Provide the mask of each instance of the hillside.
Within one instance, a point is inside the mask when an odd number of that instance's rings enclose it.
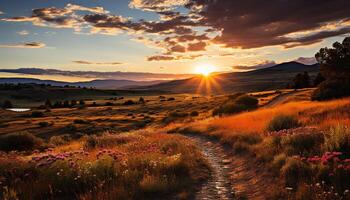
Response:
[[[129,87],[142,86],[147,86],[163,82],[161,81],[143,81],[121,80],[108,79],[102,80],[96,80],[80,82],[67,82],[61,81],[45,80],[30,78],[0,78],[0,84],[5,83],[11,83],[15,84],[20,83],[24,83],[45,84],[49,84],[53,86],[66,86],[66,85],[78,87],[91,87],[99,89],[125,89]]]
[[[201,76],[197,76],[192,78],[181,80],[177,80],[144,87],[141,89],[149,89],[160,90],[169,92],[182,93],[215,93],[217,94],[231,92],[247,92],[269,90],[280,89],[285,87],[293,78],[297,73],[308,72],[312,78],[318,73],[319,69],[318,65],[306,65],[296,62],[288,62],[280,64],[271,67],[262,69],[245,72],[238,72],[226,73],[214,75],[208,78],[204,78]]]

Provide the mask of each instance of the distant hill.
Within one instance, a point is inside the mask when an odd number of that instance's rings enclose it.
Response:
[[[130,87],[143,86],[153,85],[154,84],[160,83],[163,81],[142,81],[120,80],[113,80],[109,79],[105,80],[96,80],[81,82],[72,82],[74,83],[68,82],[59,81],[47,80],[43,80],[31,78],[0,78],[0,84],[3,83],[15,83],[13,84],[22,83],[26,83],[45,84],[49,84],[53,86],[64,86],[66,85],[79,87],[91,87],[99,89],[126,89]]]
[[[180,93],[217,93],[246,92],[270,90],[285,88],[288,83],[290,83],[293,78],[297,73],[308,72],[312,79],[319,71],[319,67],[317,64],[311,65],[307,65],[296,62],[286,62],[267,68],[244,72],[239,72],[225,73],[213,75],[210,78],[206,79],[201,76],[197,76],[187,79],[171,81],[144,87],[139,87],[139,89],[149,89]]]

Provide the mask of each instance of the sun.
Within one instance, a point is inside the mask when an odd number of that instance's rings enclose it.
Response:
[[[216,69],[216,67],[212,65],[206,64],[200,64],[202,65],[198,65],[195,69],[195,73],[200,74],[206,77],[210,76],[210,74],[214,72]]]

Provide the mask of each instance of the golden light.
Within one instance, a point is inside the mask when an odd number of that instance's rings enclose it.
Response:
[[[202,65],[198,65],[195,69],[195,73],[200,74],[207,77],[208,76],[212,73],[215,72],[216,68],[215,66],[207,64],[200,64]]]

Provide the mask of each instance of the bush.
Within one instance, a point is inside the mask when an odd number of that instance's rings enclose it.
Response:
[[[258,100],[254,97],[250,96],[244,94],[239,96],[233,95],[229,96],[229,100],[225,103],[217,108],[213,110],[213,115],[232,114],[241,112],[246,111],[252,110],[257,108],[258,104]]]
[[[38,138],[33,135],[26,132],[21,132],[23,133],[12,133],[0,136],[0,150],[5,151],[11,151],[15,150],[20,151],[31,150],[35,148],[40,147],[42,143],[42,140]]]
[[[44,122],[40,122],[37,124],[41,127],[48,127],[50,124],[48,122],[42,121]]]
[[[7,109],[8,108],[12,108],[13,106],[11,102],[12,101],[7,100],[6,99],[2,105],[2,108]]]
[[[43,112],[38,111],[34,111],[31,113],[31,117],[35,118],[42,117],[44,116]]]
[[[240,96],[235,99],[235,103],[240,105],[244,105],[250,108],[256,108],[258,105],[259,101],[255,98],[251,96],[247,95],[242,95]]]
[[[285,183],[286,187],[292,187],[293,189],[297,189],[298,183],[305,180],[308,180],[312,174],[312,170],[311,170],[310,166],[303,162],[299,160],[293,158],[289,158],[284,165],[281,170],[282,175],[284,178]]]
[[[177,118],[181,118],[189,116],[188,115],[188,113],[175,111],[174,112],[170,112],[169,115],[169,117]]]
[[[124,102],[123,105],[133,105],[136,103],[132,100],[128,100]]]
[[[74,122],[76,124],[89,124],[90,122],[86,120],[80,119],[75,119]]]
[[[171,97],[166,100],[168,101],[174,101],[176,99],[173,97]]]
[[[350,127],[342,125],[338,125],[334,127],[331,127],[329,131],[325,135],[324,147],[326,151],[335,151],[346,152],[350,152]]]
[[[282,115],[277,115],[279,116],[275,116],[269,123],[267,127],[267,130],[270,131],[278,131],[286,129],[296,128],[301,126],[301,125],[298,120],[294,117],[292,116]]]
[[[190,114],[190,116],[194,117],[199,115],[198,111],[192,111]]]
[[[319,85],[319,86],[314,92],[312,96],[312,100],[326,100],[350,96],[350,89],[349,91],[350,85],[350,81],[348,80],[328,80],[323,82]]]
[[[323,136],[320,134],[313,133],[311,134],[302,134],[290,135],[283,137],[282,138],[282,145],[286,152],[290,155],[305,155],[303,156],[310,155],[314,155],[320,153],[319,150],[321,145],[323,141]]]

